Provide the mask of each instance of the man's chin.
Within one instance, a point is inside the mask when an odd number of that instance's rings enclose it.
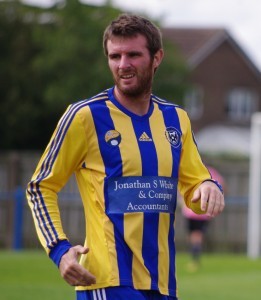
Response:
[[[117,88],[119,89],[117,90],[119,90],[121,94],[131,97],[136,97],[142,94],[143,90],[144,89],[139,89],[131,87],[125,87],[121,86]]]

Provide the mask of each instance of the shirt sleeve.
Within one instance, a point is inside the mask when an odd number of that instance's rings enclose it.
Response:
[[[212,180],[209,172],[207,168],[202,161],[195,141],[191,127],[191,124],[186,112],[183,110],[179,109],[178,114],[179,114],[182,131],[182,149],[180,161],[179,174],[179,180],[178,187],[180,192],[184,199],[186,206],[192,209],[195,213],[200,214],[206,213],[200,209],[200,201],[192,204],[191,199],[196,188],[203,182],[207,180]]]
[[[78,112],[73,106],[69,106],[65,113],[60,120],[53,134],[51,139],[40,160],[33,176],[27,187],[26,193],[28,202],[31,209],[36,229],[40,242],[52,259],[58,266],[61,257],[71,246],[63,230],[58,203],[58,193],[64,186],[74,171],[81,167],[87,151],[87,141],[82,119]]]

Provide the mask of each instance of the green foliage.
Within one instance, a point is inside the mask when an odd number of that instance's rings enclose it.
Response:
[[[0,132],[0,148],[2,149],[11,147],[13,145],[20,146],[23,142],[23,138],[22,134],[28,134],[28,140],[32,139],[37,133],[30,129],[42,119],[39,111],[35,110],[33,106],[35,101],[38,97],[38,89],[35,81],[32,89],[32,83],[36,74],[32,66],[32,58],[36,56],[39,50],[34,43],[33,38],[33,26],[25,20],[24,8],[16,1],[0,2],[0,85],[1,83],[0,94],[1,107],[0,114],[1,123]],[[41,105],[41,96],[38,100],[39,105]]]
[[[37,35],[38,42],[42,44],[43,49],[41,54],[34,63],[38,69],[42,71],[42,78],[45,83],[44,96],[47,106],[51,111],[59,108],[63,109],[68,103],[94,95],[112,84],[111,78],[108,71],[102,47],[102,36],[105,25],[106,15],[108,12],[108,8],[97,8],[84,5],[77,1],[67,1],[67,5],[61,9],[54,8],[49,12],[53,15],[54,23],[45,25],[45,31],[41,28]],[[116,11],[112,11],[111,15],[116,16]]]
[[[155,75],[153,92],[160,97],[164,98],[177,104],[182,104],[182,100],[183,100],[186,89],[189,87],[186,79],[189,73],[188,68],[183,58],[179,55],[179,53],[173,44],[172,44],[167,40],[163,40],[164,48],[164,58],[160,66]]]
[[[113,85],[113,83],[102,48],[102,42],[103,32],[108,23],[118,15],[120,11],[111,7],[109,4],[103,7],[97,7],[83,4],[76,0],[67,0],[48,9],[23,5],[17,0],[0,2],[0,97],[1,105],[0,116],[2,123],[0,130],[0,149],[42,149],[47,143],[61,115],[70,103],[92,96]],[[172,100],[181,99],[185,85],[183,84],[186,73],[184,66],[175,55],[175,49],[168,44],[165,50],[168,54],[155,79],[155,85],[154,92],[160,96]]]

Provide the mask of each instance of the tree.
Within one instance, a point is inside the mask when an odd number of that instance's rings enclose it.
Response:
[[[41,113],[35,106],[37,98],[39,107],[42,100],[39,94],[37,83],[35,80],[35,73],[32,65],[32,61],[39,51],[33,40],[33,32],[34,24],[26,19],[28,16],[24,8],[18,1],[0,2],[0,82],[1,86],[0,91],[0,99],[1,103],[0,116],[1,121],[0,134],[0,149],[9,149],[14,147],[19,148],[23,145],[27,146],[37,135],[36,129],[41,121]]]
[[[172,43],[165,39],[163,39],[164,49],[165,56],[159,68],[159,69],[155,75],[153,92],[157,95],[170,101],[180,105],[182,104],[185,92],[188,88],[187,78],[189,71],[187,64],[184,59],[176,48]]]
[[[0,144],[0,149],[42,149],[47,143],[61,114],[70,103],[87,98],[113,85],[112,79],[107,66],[107,61],[103,54],[102,43],[103,32],[108,23],[118,15],[120,11],[112,7],[109,3],[103,7],[97,7],[83,4],[76,0],[67,0],[62,3],[58,2],[53,7],[46,9],[23,5],[18,0],[0,2],[0,73],[1,87],[0,91],[1,103],[0,117],[3,125],[0,130],[1,137]],[[154,92],[171,100],[180,99],[185,87],[183,81],[187,72],[184,65],[175,54],[175,49],[167,42],[165,46],[166,57],[160,69],[160,76],[156,76]]]

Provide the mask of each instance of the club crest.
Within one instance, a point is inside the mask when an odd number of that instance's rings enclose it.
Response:
[[[119,132],[115,130],[110,130],[106,132],[105,136],[105,140],[108,145],[109,143],[109,145],[114,147],[119,145],[121,141],[121,136]]]
[[[178,147],[180,145],[181,139],[181,134],[176,128],[172,127],[167,127],[165,131],[165,135],[167,139],[171,145],[171,146],[176,147]]]

